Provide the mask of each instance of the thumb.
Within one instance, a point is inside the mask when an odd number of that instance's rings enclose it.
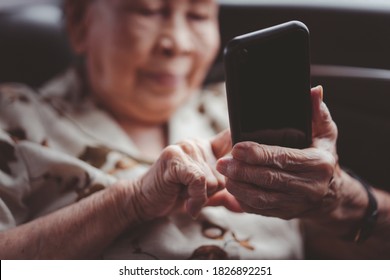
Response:
[[[243,212],[239,203],[232,194],[231,194],[225,189],[219,192],[218,192],[209,198],[209,199],[206,206],[223,206],[229,210],[235,212],[239,213]]]
[[[321,126],[322,119],[323,117],[327,117],[323,115],[321,111],[321,104],[323,101],[323,90],[322,86],[318,86],[311,89],[312,112],[313,130],[313,132]]]
[[[337,136],[337,129],[336,125],[332,119],[329,110],[323,101],[323,90],[322,86],[318,86],[311,89],[312,111],[312,130],[313,146],[317,147],[324,140],[334,142],[336,142]]]
[[[214,136],[210,141],[211,147],[214,155],[216,159],[218,159],[227,154],[232,148],[231,136],[230,131],[231,130],[227,129]]]

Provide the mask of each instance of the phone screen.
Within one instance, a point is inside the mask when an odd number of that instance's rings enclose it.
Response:
[[[264,144],[283,146],[297,148],[303,148],[308,146],[311,138],[311,130],[310,79],[308,34],[302,30],[297,29],[278,36],[264,39],[259,43],[247,44],[241,48],[237,49],[238,54],[237,63],[235,63],[236,83],[234,91],[237,91],[234,106],[238,106],[239,115],[238,122],[239,132],[235,142],[249,140]]]

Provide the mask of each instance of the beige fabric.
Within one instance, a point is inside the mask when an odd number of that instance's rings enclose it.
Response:
[[[145,172],[152,162],[141,155],[131,140],[107,113],[100,109],[85,95],[81,94],[77,75],[71,70],[43,87],[38,93],[22,85],[0,85],[0,230],[3,231],[21,224],[70,204],[109,186],[119,178],[136,178]],[[234,259],[294,259],[303,257],[302,242],[297,221],[286,221],[254,215],[233,213],[222,207],[206,207],[196,221],[185,214],[177,214],[150,222],[127,232],[103,253],[103,258],[122,259],[180,259],[216,257]],[[217,85],[195,95],[184,107],[177,111],[169,124],[169,142],[174,143],[184,139],[210,137],[228,125],[223,85]]]

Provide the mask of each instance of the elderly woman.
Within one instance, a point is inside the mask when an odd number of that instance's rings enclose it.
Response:
[[[216,136],[216,131],[226,127],[226,110],[217,89],[199,92],[204,78],[219,48],[218,21],[218,7],[214,0],[69,0],[64,3],[68,34],[74,52],[81,57],[81,66],[68,71],[36,92],[21,85],[2,85],[0,97],[0,259],[62,258],[200,259],[215,258],[223,259],[303,258],[302,241],[297,222],[240,213],[241,209],[235,199],[224,190],[225,178],[215,170],[216,160],[231,151],[230,136],[227,131]]]
[[[217,19],[218,5],[212,0],[66,0],[65,7],[68,33],[74,51],[82,58],[79,67],[71,69],[36,92],[22,85],[1,85],[0,90],[0,259],[63,258],[198,259],[226,259],[303,258],[303,240],[297,220],[279,220],[307,216],[311,237],[326,232],[317,226],[329,225],[327,235],[338,238],[364,216],[368,198],[361,185],[338,168],[335,147],[336,129],[321,98],[322,90],[318,87],[312,90],[313,110],[313,146],[305,151],[266,146],[248,142],[235,145],[231,156],[222,158],[231,150],[229,131],[216,134],[226,126],[226,109],[217,88],[200,92],[200,86],[219,47]],[[388,213],[388,196],[377,191],[380,214]],[[380,242],[388,243],[379,230],[373,242],[376,251]],[[378,222],[383,228],[388,227],[388,218],[383,214]],[[327,246],[336,252],[341,247]],[[245,214],[243,210],[261,215]]]

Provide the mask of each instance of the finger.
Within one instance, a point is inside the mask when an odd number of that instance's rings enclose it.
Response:
[[[191,174],[186,174],[186,179],[182,182],[189,187],[187,189],[188,198],[186,202],[186,207],[188,214],[194,218],[198,216],[202,208],[207,202],[206,183],[206,179],[203,172],[196,167],[192,168],[188,168],[187,171]]]
[[[309,199],[304,196],[291,195],[277,192],[271,192],[256,188],[255,186],[231,180],[227,181],[226,189],[235,196],[242,210],[249,213],[254,213],[262,215],[277,217],[285,219],[301,216],[318,205],[318,201]]]
[[[164,172],[164,181],[168,183],[162,186],[172,186],[173,190],[169,188],[162,189],[162,196],[166,195],[170,196],[171,192],[174,193],[178,185],[185,187],[184,190],[187,198],[186,203],[186,207],[187,211],[192,217],[196,217],[207,200],[206,181],[206,177],[205,173],[197,163],[177,145],[172,145],[164,150],[162,161],[167,161]]]
[[[226,129],[220,133],[210,140],[211,147],[214,155],[216,159],[218,159],[223,156],[227,154],[231,150],[232,146],[230,130]]]
[[[209,196],[210,196],[218,191],[223,188],[225,182],[225,178],[220,174],[215,174],[218,172],[213,170],[210,166],[203,162],[203,163],[200,164],[203,172],[204,172],[206,178],[207,194]]]
[[[321,140],[326,140],[327,145],[331,144],[333,147],[337,138],[337,127],[332,118],[329,110],[326,105],[322,100],[323,96],[323,89],[320,85],[311,90],[312,108],[312,128],[313,146],[318,147],[325,142]]]
[[[241,208],[239,203],[234,196],[229,193],[226,189],[225,189],[210,197],[206,205],[207,206],[223,206],[229,210],[235,212],[239,213],[244,211]]]
[[[209,194],[215,193],[216,192],[224,188],[226,179],[226,177],[219,172],[217,171],[216,166],[216,162],[212,163],[214,164],[208,165],[217,183],[216,188],[213,188],[213,192],[211,192],[211,188],[209,191],[208,189]]]
[[[206,175],[208,183],[208,193],[212,194],[216,192],[216,191],[224,186],[225,177],[219,173],[216,169],[216,158],[213,152],[209,141],[195,140],[187,141],[180,144],[184,152],[188,154],[196,161],[200,164]]]
[[[208,143],[195,140],[191,140],[189,141],[184,141],[178,144],[182,150],[184,154],[188,157],[188,160],[199,166],[205,174],[208,187],[210,188],[209,192],[215,192],[221,182],[220,181],[221,178],[217,177],[215,173],[210,166],[207,161],[211,161],[212,160],[207,158],[211,157],[207,155],[208,151],[206,151],[205,143]],[[215,157],[214,161],[213,165],[215,165]]]
[[[270,192],[258,187],[251,184],[241,182],[229,179],[226,184],[226,188],[228,192],[232,194],[240,203],[242,206],[242,203],[248,206],[252,207],[256,209],[270,209],[279,208],[282,201],[283,194],[276,192]]]
[[[252,165],[236,160],[233,158],[220,160],[218,165],[218,169],[223,175],[232,180],[254,185],[260,186],[271,189],[280,190],[284,188],[285,183],[287,180],[282,179],[286,177],[285,175],[277,174],[278,173],[274,168],[273,170],[269,168],[261,166]],[[283,187],[279,182],[277,181],[282,181]]]
[[[302,167],[300,171],[293,172],[262,166],[250,165],[234,159],[228,159],[220,160],[219,171],[229,179],[255,186],[268,191],[274,191],[292,195],[303,196],[315,201],[320,199],[325,196],[328,191],[328,186],[330,178],[333,176],[334,170],[333,166],[334,162],[334,158],[325,153],[327,155],[328,161],[324,157],[318,158],[318,161],[310,161],[311,166],[309,165]]]
[[[262,166],[293,172],[297,172],[310,171],[311,167],[326,165],[330,163],[333,164],[334,160],[333,157],[326,152],[314,148],[310,148],[301,150],[275,146],[261,145],[254,142],[242,142],[235,145],[232,151],[232,157],[237,160],[251,165]],[[217,165],[217,170],[226,176],[224,171],[231,157],[227,156],[218,160]]]
[[[277,168],[291,170],[297,164],[308,158],[304,150],[300,150],[276,146],[272,146],[264,145],[253,142],[240,142],[235,145],[232,150],[232,156],[236,159],[247,163],[255,165],[272,166]]]
[[[318,86],[311,89],[311,93],[312,113],[312,120],[315,125],[317,125],[320,121],[321,120],[320,111],[321,104],[323,100],[323,90],[322,86]]]

